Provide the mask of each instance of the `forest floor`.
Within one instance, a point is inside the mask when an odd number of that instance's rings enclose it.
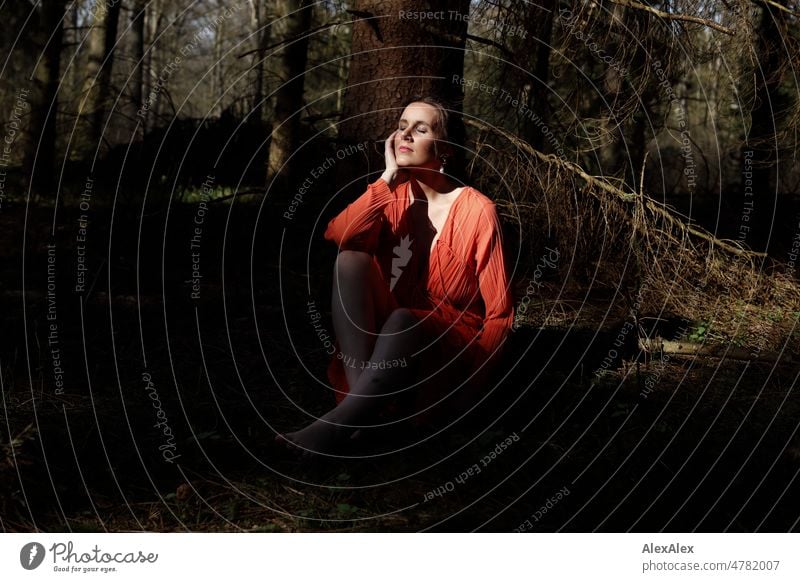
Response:
[[[402,446],[404,434],[351,452],[357,458],[339,458],[308,464],[281,455],[271,443],[275,432],[301,427],[310,414],[323,413],[334,401],[324,386],[328,356],[307,315],[312,300],[328,326],[329,268],[335,254],[308,225],[277,220],[285,208],[209,205],[199,217],[197,204],[150,212],[93,208],[81,241],[81,210],[36,208],[4,208],[0,216],[2,432],[0,436],[0,529],[4,531],[650,531],[797,531],[800,463],[798,369],[790,354],[775,362],[660,355],[645,359],[628,336],[617,348],[626,312],[607,296],[572,297],[588,314],[579,325],[524,326],[512,333],[508,355],[486,397],[468,417],[430,438],[412,438],[411,446]],[[542,310],[556,298],[539,297]],[[197,293],[192,271],[202,274]],[[82,280],[78,264],[89,267]]]

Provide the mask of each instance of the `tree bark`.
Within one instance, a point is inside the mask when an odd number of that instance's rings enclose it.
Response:
[[[459,106],[463,95],[462,87],[457,81],[463,74],[467,20],[453,15],[468,15],[470,0],[419,1],[401,0],[356,0],[351,13],[358,18],[353,26],[352,53],[339,133],[340,142],[354,144],[386,139],[395,126],[403,105],[412,96],[435,94]],[[364,176],[364,157],[349,156],[337,165],[339,185],[344,188],[354,178]],[[383,160],[370,145],[368,149],[370,157],[368,171],[372,173],[383,171]],[[403,15],[423,12],[438,12],[444,17],[421,21]],[[371,177],[358,179],[352,191],[362,191]]]

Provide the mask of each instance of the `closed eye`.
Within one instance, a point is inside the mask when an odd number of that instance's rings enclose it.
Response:
[[[428,133],[428,129],[426,125],[422,124],[417,124],[415,127],[416,131],[421,134],[424,134]],[[403,131],[405,130],[407,126],[403,125],[399,125],[398,128],[399,131]]]

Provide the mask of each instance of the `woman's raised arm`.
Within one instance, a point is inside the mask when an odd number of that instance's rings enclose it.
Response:
[[[342,212],[329,222],[324,235],[326,239],[335,242],[341,250],[356,250],[374,253],[381,224],[384,214],[384,208],[395,199],[393,189],[400,173],[394,154],[394,144],[395,130],[385,142],[385,149],[386,169],[380,178],[368,186],[367,190],[357,199],[345,208]]]

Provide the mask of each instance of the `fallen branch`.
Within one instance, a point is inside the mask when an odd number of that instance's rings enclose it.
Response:
[[[208,202],[213,203],[218,203],[232,198],[241,197],[249,195],[263,195],[267,192],[265,188],[252,188],[247,190],[237,191],[232,194],[213,199]]]
[[[782,353],[767,351],[755,351],[726,344],[714,344],[706,342],[700,343],[695,342],[663,340],[659,338],[640,338],[638,343],[639,349],[645,352],[700,357],[711,357],[724,359],[769,362],[774,363],[780,361],[790,364],[793,360],[791,353],[786,352]]]
[[[486,132],[494,132],[529,154],[549,164],[554,164],[579,176],[590,185],[606,192],[626,202],[643,200],[647,208],[664,219],[672,225],[730,253],[740,256],[752,258],[764,258],[766,254],[739,247],[717,238],[703,229],[686,223],[675,216],[667,209],[650,198],[633,192],[626,192],[609,183],[606,179],[590,175],[577,165],[552,154],[545,154],[537,150],[523,140],[497,127],[493,127],[473,119],[465,119],[465,123]]]

